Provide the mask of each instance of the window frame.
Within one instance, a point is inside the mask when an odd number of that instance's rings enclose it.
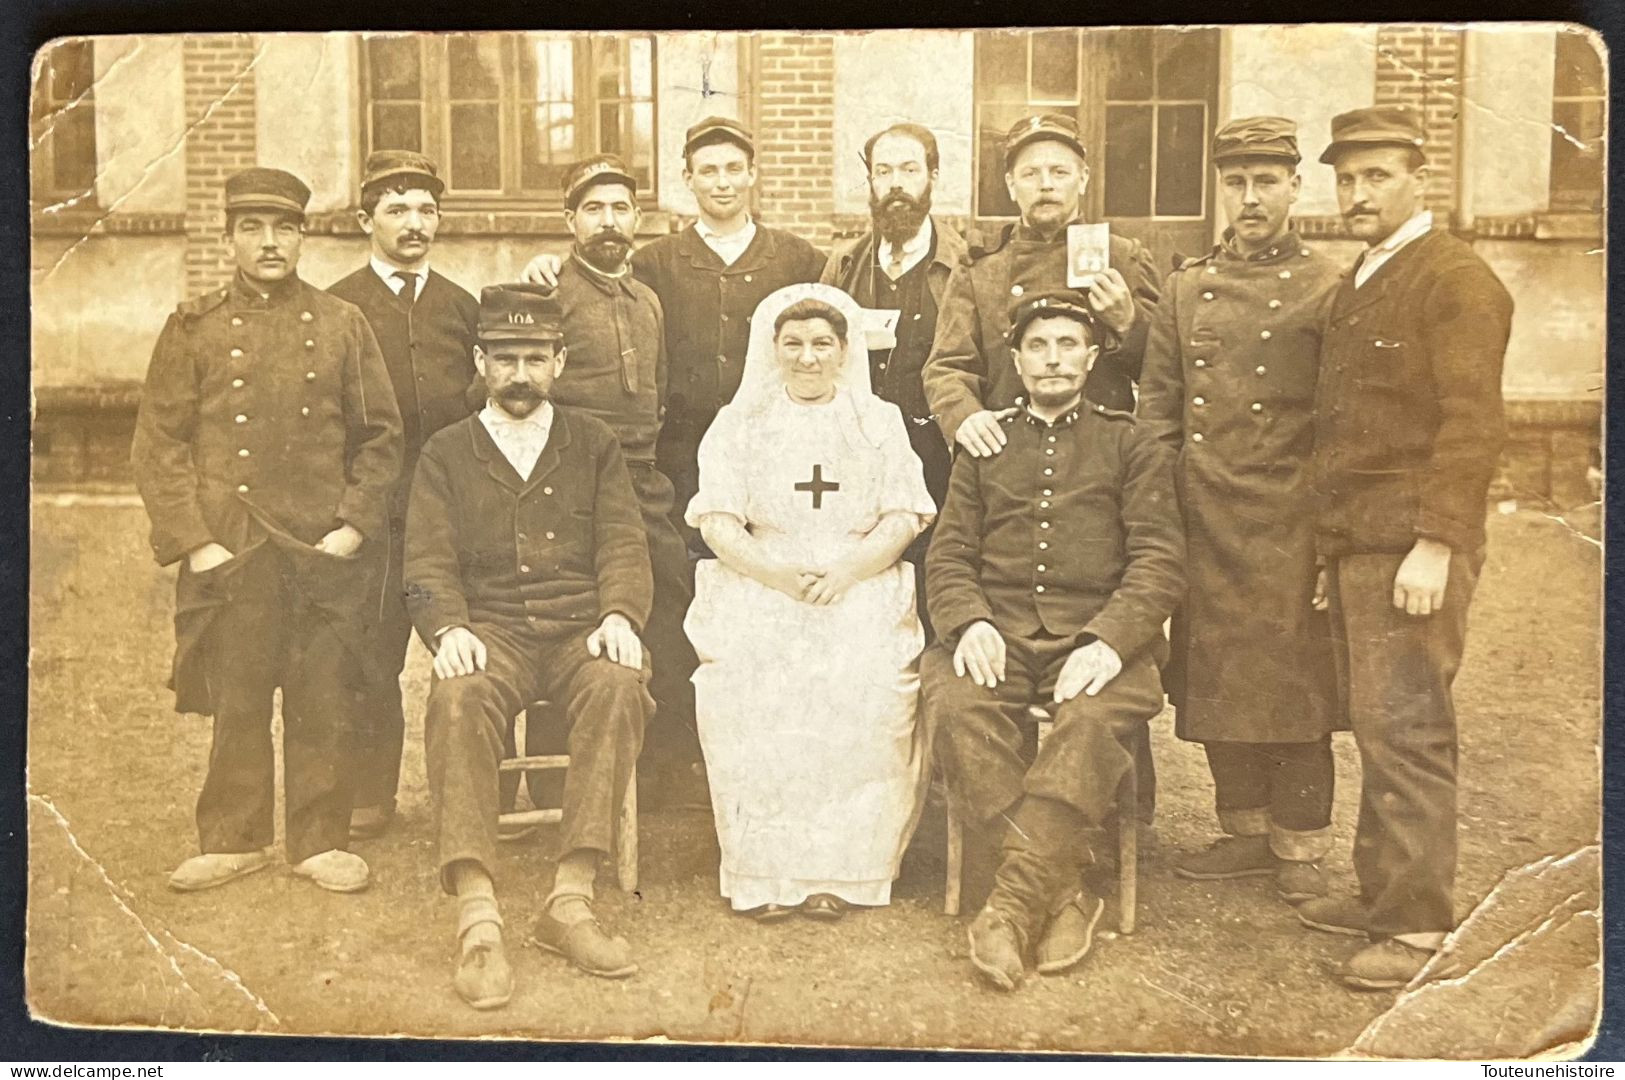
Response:
[[[32,211],[48,210],[54,213],[89,210],[99,208],[96,183],[99,168],[95,97],[95,41],[90,38],[70,38],[54,44],[31,81],[29,128],[32,147],[29,157],[29,200]],[[54,136],[60,123],[70,115],[86,117],[91,133],[88,181],[84,187],[56,185],[58,149]],[[54,60],[64,46],[81,47],[89,69],[86,73],[85,89],[77,95],[58,101],[53,94]]]
[[[1554,76],[1551,121],[1554,139],[1563,137],[1558,133],[1557,108],[1563,104],[1598,104],[1603,112],[1602,143],[1595,183],[1584,188],[1559,188],[1555,169],[1549,168],[1547,191],[1549,214],[1600,215],[1606,201],[1607,179],[1607,160],[1606,149],[1609,103],[1607,82],[1606,63],[1596,52],[1594,44],[1586,35],[1574,31],[1558,30],[1554,40]],[[1592,93],[1576,94],[1562,92],[1563,44],[1565,40],[1591,50],[1601,68],[1603,81]]]
[[[645,167],[650,181],[643,191],[651,197],[644,210],[651,210],[659,174],[659,49],[653,32],[610,33],[529,31],[460,32],[456,34],[364,34],[359,41],[358,73],[362,158],[373,149],[374,104],[370,41],[379,38],[403,37],[413,41],[419,49],[419,97],[385,100],[414,101],[419,109],[420,151],[436,161],[448,186],[441,202],[444,211],[561,211],[564,202],[558,187],[542,190],[523,186],[523,113],[535,102],[521,93],[519,75],[519,45],[529,36],[567,39],[573,50],[571,104],[580,158],[600,151],[600,104],[612,100],[628,108],[647,102],[651,117],[649,156],[647,162],[628,161],[633,168]],[[470,189],[452,187],[453,166],[450,155],[453,101],[447,74],[449,42],[453,36],[494,37],[499,41],[498,108],[498,165],[501,188]],[[647,99],[630,96],[600,99],[596,92],[593,53],[596,42],[612,39],[630,67],[630,44],[636,37],[649,43],[649,95]]]

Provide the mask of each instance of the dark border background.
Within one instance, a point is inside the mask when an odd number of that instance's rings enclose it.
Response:
[[[895,1],[888,5],[840,0],[768,4],[713,0],[695,9],[676,2],[540,4],[533,0],[414,0],[410,11],[384,4],[318,0],[272,0],[224,5],[212,0],[0,0],[0,258],[0,400],[0,552],[26,551],[29,543],[29,321],[28,104],[31,54],[53,37],[89,34],[304,30],[729,29],[1031,26],[1076,25],[1083,14],[1099,16],[1082,25],[1333,21],[1408,22],[1558,20],[1582,23],[1601,31],[1610,48],[1625,48],[1625,7],[1612,0],[1372,0],[1353,6],[1309,0],[1139,1],[1132,6],[1084,7],[1075,0],[1028,0],[1024,3],[940,0],[922,11]],[[973,1060],[1019,1060],[1044,1056],[754,1048],[241,1036],[206,1036],[72,1029],[37,1022],[28,1015],[22,979],[27,871],[25,788],[28,638],[28,562],[14,558],[0,561],[0,669],[14,674],[0,683],[0,939],[0,1059],[37,1062],[295,1060],[912,1060],[949,1057]],[[1604,702],[1605,1000],[1596,1044],[1584,1060],[1625,1060],[1625,856],[1613,856],[1625,843],[1625,710],[1607,691],[1624,684],[1625,661],[1610,648],[1604,661]],[[1609,186],[1614,191],[1625,177],[1623,80],[1610,79]],[[1605,642],[1623,628],[1616,581],[1625,557],[1608,546],[1605,550]],[[1613,346],[1625,328],[1625,307],[1616,287],[1608,289],[1608,412],[1619,367]],[[1625,230],[1609,215],[1608,280],[1620,278]],[[1610,424],[1606,439],[1608,473],[1619,465],[1624,436]],[[1608,519],[1623,506],[1616,484],[1604,495]]]

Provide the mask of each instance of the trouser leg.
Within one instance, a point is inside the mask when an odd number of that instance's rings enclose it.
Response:
[[[471,629],[487,647],[487,668],[482,672],[432,682],[425,719],[426,770],[435,808],[442,887],[451,891],[447,870],[461,860],[472,860],[494,877],[499,788],[499,767],[513,720],[522,704],[536,696],[540,685],[538,646],[490,624],[475,624]]]
[[[947,782],[950,801],[969,829],[994,829],[994,836],[1002,836],[1002,816],[1022,795],[1027,762],[1022,758],[1023,734],[1021,726],[1028,702],[1033,699],[1033,677],[1016,642],[1007,640],[1007,679],[994,688],[977,686],[969,677],[954,674],[952,649],[942,641],[924,651],[920,663],[922,706],[935,736],[936,752]]]
[[[648,688],[657,706],[649,726],[645,760],[656,765],[688,765],[701,759],[696,723],[692,677],[699,662],[682,624],[693,598],[694,565],[683,539],[671,521],[674,498],[672,482],[651,465],[633,462],[631,473],[642,511],[650,553],[654,587],[653,604],[643,635],[652,670]]]
[[[363,675],[357,644],[323,614],[293,602],[299,614],[287,641],[283,679],[283,732],[285,835],[289,861],[297,862],[323,851],[348,848],[354,780],[355,736],[369,688]]]
[[[581,849],[605,853],[613,850],[617,818],[641,745],[644,726],[655,705],[647,690],[649,669],[634,670],[602,657],[594,659],[586,648],[586,633],[549,645],[543,653],[544,693],[563,704],[570,729],[568,744],[571,761],[564,788],[559,851],[562,856]]]
[[[1411,616],[1392,605],[1393,579],[1404,556],[1395,553],[1342,556],[1329,567],[1331,614],[1342,657],[1344,701],[1362,761],[1361,805],[1353,863],[1369,910],[1370,932],[1374,940],[1403,934],[1447,932],[1454,924],[1452,889],[1457,858],[1456,817],[1457,736],[1451,686],[1463,652],[1468,608],[1483,553],[1452,556],[1444,609],[1426,617]]]
[[[1313,742],[1272,744],[1269,748],[1271,754],[1270,787],[1270,825],[1271,849],[1278,858],[1304,862],[1315,862],[1326,856],[1331,840],[1331,818],[1334,783],[1334,765],[1329,734]]]
[[[206,631],[207,675],[214,693],[215,715],[208,768],[195,810],[201,853],[246,853],[274,843],[275,757],[271,728],[275,689],[278,681],[284,629],[275,560],[263,551],[246,553],[232,580],[232,595]]]
[[[1226,834],[1234,836],[1263,836],[1269,833],[1271,794],[1266,746],[1228,741],[1211,741],[1203,744],[1214,782],[1216,811],[1220,826]]]
[[[388,550],[380,553],[385,562],[378,570],[383,582],[378,591],[376,617],[371,628],[373,660],[358,728],[353,802],[358,807],[394,807],[403,753],[405,723],[400,683],[412,629],[404,601],[402,573],[405,522],[391,521]]]

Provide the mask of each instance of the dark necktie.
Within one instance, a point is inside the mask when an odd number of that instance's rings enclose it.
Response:
[[[397,270],[390,275],[402,283],[402,287],[398,294],[409,307],[415,302],[418,274],[411,272]]]

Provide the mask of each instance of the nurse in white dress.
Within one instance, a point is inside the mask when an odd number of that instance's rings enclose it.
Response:
[[[764,919],[782,918],[798,907],[809,916],[835,920],[847,905],[885,906],[920,809],[929,772],[929,743],[916,721],[917,659],[923,645],[912,569],[899,556],[936,513],[898,409],[871,394],[861,309],[848,295],[827,285],[795,285],[770,294],[756,309],[741,390],[712,423],[699,448],[699,490],[685,514],[718,556],[697,566],[696,595],[684,625],[701,661],[695,676],[697,714],[721,850],[720,889],[734,909]]]

